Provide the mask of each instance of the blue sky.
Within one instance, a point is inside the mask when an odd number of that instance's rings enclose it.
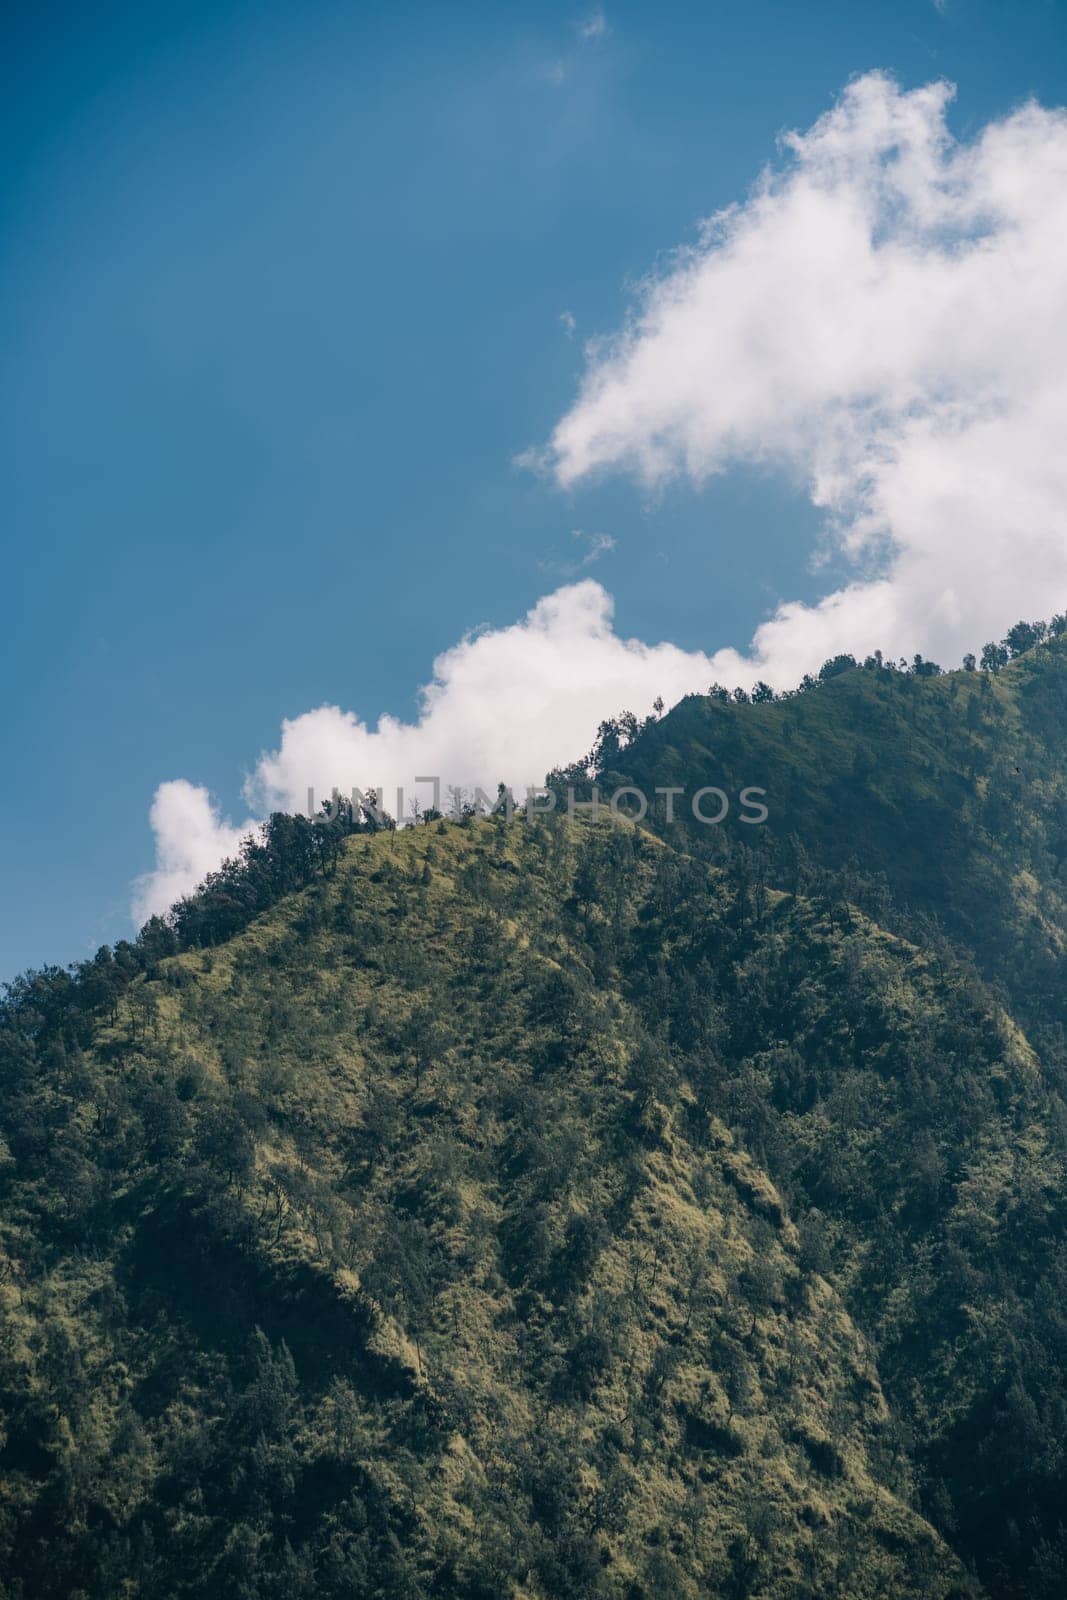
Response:
[[[148,810],[157,783],[182,774],[207,786],[236,817],[244,774],[277,739],[280,721],[325,702],[408,718],[436,655],[477,624],[509,625],[570,573],[582,530],[615,541],[589,569],[615,596],[617,631],[693,650],[743,645],[781,598],[816,601],[834,575],[809,566],[820,519],[790,475],[740,467],[695,490],[676,481],[651,494],[615,475],[566,489],[514,464],[575,402],[586,338],[619,327],[634,283],[714,210],[743,197],[785,128],[809,126],[855,74],[882,67],[909,89],[944,74],[959,87],[949,124],[961,138],[1032,94],[1051,106],[1063,100],[1067,21],[1061,4],[895,3],[606,5],[602,30],[588,8],[555,5],[38,7],[7,24],[2,263],[5,494],[0,972],[80,957],[129,931],[129,881],[153,863]]]

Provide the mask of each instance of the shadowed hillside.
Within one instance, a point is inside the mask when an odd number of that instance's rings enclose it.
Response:
[[[746,784],[765,788],[769,817],[764,828],[738,826],[732,817],[719,831],[698,825],[686,803],[677,802],[674,832],[690,836],[683,848],[714,852],[726,835],[760,847],[777,882],[808,886],[828,870],[843,875],[841,887],[887,916],[931,936],[930,921],[1010,988],[1013,999],[1035,1021],[1062,1029],[1067,1023],[1067,721],[1067,634],[1021,654],[999,672],[960,671],[933,676],[876,665],[844,667],[810,689],[761,704],[737,704],[712,697],[689,697],[659,722],[650,721],[624,750],[609,746],[601,779],[607,791],[625,781],[652,795],[655,786],[678,785],[691,794],[703,784],[717,785],[733,796]],[[664,831],[664,800],[653,798],[649,822]]]
[[[337,838],[304,856],[301,828],[275,823],[279,851],[217,881],[177,919],[72,976],[51,970],[14,987],[2,1012],[2,1574],[10,1596],[587,1597],[1060,1596],[1064,1587],[1067,1289],[1063,1017],[1065,656],[1056,643],[1022,656],[1002,673],[922,678],[856,668],[797,698],[758,706],[691,699],[613,754],[603,781],[767,789],[767,827],[467,819]]]

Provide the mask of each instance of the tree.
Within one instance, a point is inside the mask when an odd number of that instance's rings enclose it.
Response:
[[[748,1360],[740,1347],[731,1340],[725,1339],[720,1344],[716,1359],[718,1374],[728,1402],[727,1425],[732,1422],[735,1412],[742,1409],[750,1397],[752,1385],[752,1374]]]
[[[415,1346],[419,1373],[423,1368],[423,1341],[439,1284],[439,1264],[431,1236],[418,1218],[392,1215],[381,1235],[373,1263],[364,1274],[364,1281],[369,1292],[392,1314],[402,1316],[410,1329]]]
[[[411,1056],[414,1069],[416,1090],[420,1089],[422,1074],[433,1066],[438,1055],[445,1046],[447,1031],[428,1002],[419,1002],[414,1006],[400,1032],[401,1045]]]
[[[782,1287],[780,1274],[763,1249],[754,1254],[738,1276],[738,1291],[751,1309],[752,1319],[748,1334],[750,1341],[755,1334],[759,1316],[773,1308],[780,1301]]]
[[[848,653],[841,653],[825,661],[819,672],[820,681],[825,681],[857,666],[854,656]]]

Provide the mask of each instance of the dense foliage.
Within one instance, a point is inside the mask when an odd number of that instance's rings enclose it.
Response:
[[[1063,1511],[1067,1474],[1067,1150],[1064,952],[1067,929],[1067,642],[1054,635],[990,670],[945,674],[846,664],[803,695],[745,703],[693,697],[661,720],[607,724],[592,763],[602,784],[763,786],[771,814],[764,828],[613,818],[437,821],[401,832],[341,809],[324,827],[282,817],[169,919],[71,973],[35,973],[13,986],[0,1015],[1,1573],[10,1597],[538,1597],[972,1596],[1049,1600],[1067,1590]]]

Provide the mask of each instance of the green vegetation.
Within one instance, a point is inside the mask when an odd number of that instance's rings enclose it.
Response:
[[[1067,1479],[1067,1115],[1067,638],[1037,639],[985,673],[836,666],[813,691],[782,699],[691,698],[659,721],[607,723],[592,764],[603,785],[764,787],[771,816],[764,828],[615,818],[437,821],[401,832],[342,812],[329,832],[277,817],[265,842],[140,938],[69,974],[51,970],[14,984],[0,1016],[0,1305],[0,1575],[11,1599],[199,1596],[491,1600],[965,1596],[1051,1600],[1067,1590],[1063,1509]]]

